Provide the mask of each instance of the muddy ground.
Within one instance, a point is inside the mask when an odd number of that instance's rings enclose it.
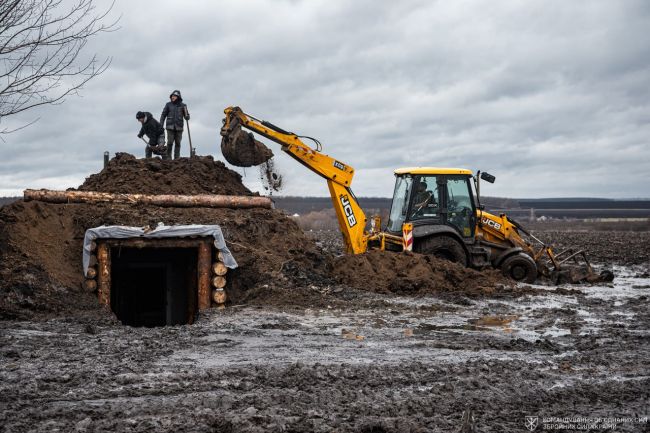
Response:
[[[614,284],[600,286],[532,287],[536,290],[483,297],[409,296],[358,290],[339,285],[305,285],[302,289],[320,300],[311,307],[305,302],[268,305],[263,302],[238,304],[204,314],[195,325],[152,329],[124,327],[109,319],[86,314],[42,320],[0,321],[0,424],[6,432],[132,431],[137,432],[333,432],[461,432],[463,412],[472,411],[476,432],[525,432],[526,416],[539,416],[537,430],[649,432],[650,382],[648,363],[650,351],[650,279],[648,263],[648,233],[641,234],[646,243],[634,243],[635,233],[598,234],[606,249],[616,249],[614,240],[624,240],[624,251],[636,244],[634,257],[644,257],[643,264],[616,263]],[[549,418],[586,418],[575,424],[565,419],[563,427],[550,422]],[[321,235],[322,244],[335,243],[331,234]],[[581,239],[595,236],[581,233]]]

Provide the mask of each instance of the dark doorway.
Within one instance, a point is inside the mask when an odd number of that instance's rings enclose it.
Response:
[[[118,318],[124,325],[149,327],[192,323],[197,309],[197,248],[144,248],[112,247],[111,252],[111,308]]]

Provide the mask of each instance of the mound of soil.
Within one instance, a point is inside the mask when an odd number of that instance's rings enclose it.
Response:
[[[334,260],[332,273],[341,284],[365,290],[381,293],[392,293],[402,295],[424,295],[451,292],[469,297],[476,297],[490,295],[522,294],[527,293],[526,288],[516,287],[513,281],[505,277],[498,270],[477,271],[452,262],[421,254],[384,252],[376,250],[359,255],[338,257]]]
[[[227,168],[223,162],[214,160],[211,156],[205,156],[190,158],[181,158],[177,160],[162,160],[157,158],[143,159],[138,159],[127,153],[118,153],[101,172],[89,176],[78,189],[82,191],[95,191],[115,193],[168,194],[190,195],[205,194],[240,195],[253,195],[253,193],[243,185],[239,174]]]
[[[83,274],[81,264],[83,236],[88,228],[104,225],[154,226],[161,222],[166,225],[183,224],[219,224],[240,267],[232,272],[228,291],[231,302],[254,301],[255,297],[264,298],[273,287],[281,287],[288,294],[282,298],[289,304],[291,288],[304,283],[304,274],[313,279],[326,272],[326,260],[296,224],[279,211],[263,209],[244,209],[172,208],[111,204],[53,204],[41,202],[25,202],[21,200],[0,208],[0,318],[44,316],[97,308],[96,295],[82,291]],[[118,154],[100,173],[90,176],[78,189],[120,193],[177,194],[202,194],[209,193],[243,195],[253,195],[241,182],[241,176],[209,157],[183,158],[179,160],[137,159],[127,154]]]
[[[261,285],[282,286],[287,293],[291,287],[301,283],[301,278],[293,278],[292,269],[301,269],[303,275],[308,268],[313,275],[326,274],[326,261],[294,222],[278,211],[265,209],[236,210],[232,209],[178,208],[101,204],[54,204],[19,201],[0,209],[0,253],[3,259],[0,267],[0,317],[21,317],[28,311],[39,313],[61,313],[76,309],[97,308],[95,296],[82,290],[83,275],[81,261],[83,236],[87,229],[101,225],[155,226],[159,222],[169,225],[178,224],[219,224],[240,267],[230,273],[231,286],[227,290],[233,303],[241,302],[248,289]],[[71,296],[79,299],[71,303]]]

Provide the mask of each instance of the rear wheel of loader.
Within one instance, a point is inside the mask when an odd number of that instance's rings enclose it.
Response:
[[[467,255],[461,244],[450,236],[433,236],[425,239],[421,241],[418,250],[421,254],[426,254],[461,264],[467,267]]]
[[[538,272],[537,271],[537,266],[531,257],[523,253],[518,253],[505,259],[501,265],[502,273],[506,276],[520,282],[532,283],[536,280]]]

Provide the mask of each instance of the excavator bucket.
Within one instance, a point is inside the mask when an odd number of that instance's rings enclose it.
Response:
[[[259,141],[255,139],[252,133],[248,133],[242,130],[238,120],[233,119],[228,126],[224,126],[221,130],[222,139],[221,146],[221,150],[224,157],[230,164],[241,167],[248,167],[260,165],[270,160],[273,156],[273,152],[269,148]]]

